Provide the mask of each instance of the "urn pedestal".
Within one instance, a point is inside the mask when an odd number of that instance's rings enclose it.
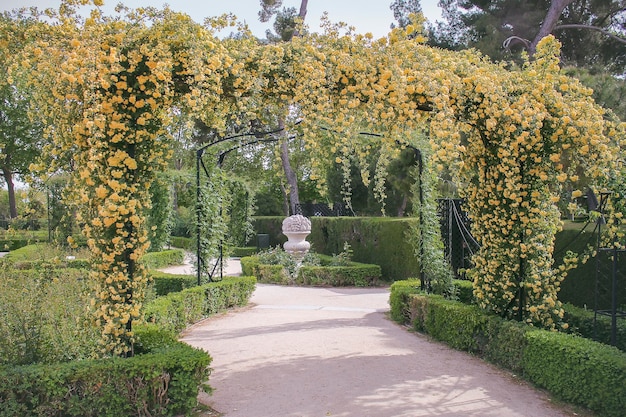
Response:
[[[294,215],[285,219],[282,224],[282,232],[288,239],[288,241],[284,243],[283,247],[286,252],[290,254],[300,263],[310,248],[310,243],[305,240],[311,231],[311,225],[310,220],[303,216],[299,215]]]

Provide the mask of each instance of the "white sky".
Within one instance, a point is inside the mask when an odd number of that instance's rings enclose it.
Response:
[[[355,27],[358,33],[371,32],[376,38],[384,36],[389,32],[390,25],[394,20],[393,15],[389,7],[393,0],[309,0],[306,22],[311,31],[318,31],[321,14],[326,10],[332,22],[345,22]],[[205,17],[218,16],[224,13],[232,13],[249,25],[256,36],[264,37],[266,29],[272,28],[270,23],[262,23],[258,21],[259,0],[124,0],[122,3],[131,8],[146,6],[162,7],[166,3],[174,10],[189,14],[197,22],[202,23]],[[58,8],[60,0],[0,0],[0,10],[10,10],[14,8],[36,6],[41,9],[50,8]],[[422,9],[426,17],[432,22],[440,18],[440,11],[437,5],[438,0],[421,0]],[[120,2],[116,0],[104,0],[104,10],[107,15],[113,14],[114,6]],[[299,10],[300,0],[283,0],[283,7],[294,7]]]

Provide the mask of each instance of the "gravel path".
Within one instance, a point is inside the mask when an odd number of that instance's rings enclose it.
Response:
[[[190,328],[182,338],[185,342],[208,351],[213,357],[210,385],[216,390],[211,396],[202,394],[201,401],[228,417],[320,417],[324,416],[385,417],[455,416],[470,417],[560,417],[576,415],[552,404],[547,396],[531,387],[526,383],[471,355],[453,350],[422,335],[412,333],[387,318],[389,293],[387,289],[321,288],[284,287],[259,284],[251,300],[251,306],[208,319]]]

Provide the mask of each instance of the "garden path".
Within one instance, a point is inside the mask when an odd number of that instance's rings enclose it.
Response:
[[[422,416],[471,417],[561,417],[577,415],[561,406],[552,404],[548,397],[520,379],[468,354],[453,350],[422,335],[413,333],[387,319],[389,289],[322,288],[285,287],[259,284],[248,307],[238,309],[210,318],[191,327],[182,337],[185,342],[208,351],[213,358],[210,384],[214,389],[213,395],[201,394],[200,400],[226,417],[369,417],[418,417]]]

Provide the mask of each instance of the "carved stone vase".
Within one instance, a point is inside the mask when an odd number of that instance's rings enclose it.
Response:
[[[289,239],[283,246],[285,251],[290,254],[300,263],[310,248],[310,243],[305,240],[311,231],[311,223],[309,219],[301,215],[293,215],[284,219],[282,225],[282,232]]]

